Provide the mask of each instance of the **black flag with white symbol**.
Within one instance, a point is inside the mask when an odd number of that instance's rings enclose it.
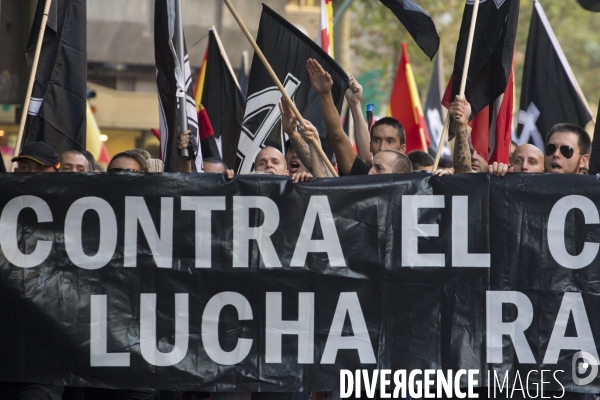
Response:
[[[58,154],[70,149],[86,150],[86,103],[87,81],[86,30],[86,7],[85,0],[53,0],[50,8],[42,45],[26,123],[24,143],[42,141],[53,147]],[[45,1],[39,1],[29,39],[27,51],[25,55],[28,65],[32,65],[44,9]],[[16,149],[16,155],[20,149]]]
[[[187,127],[196,138],[199,144],[198,131],[198,124],[188,56],[186,50],[183,62],[177,59],[174,45],[175,23],[175,7],[174,0],[155,0],[154,27],[155,53],[155,60],[157,72],[157,84],[159,100],[159,110],[161,141],[161,151],[165,172],[176,172],[179,156],[177,144],[178,140],[177,124],[179,111],[178,102],[178,97],[185,96],[186,102]],[[195,160],[196,170],[201,171],[202,157],[200,152]]]
[[[565,56],[539,2],[535,0],[530,27],[523,73],[520,107],[518,118],[518,129],[514,140],[519,144],[530,143],[543,150],[545,134],[557,123],[572,123],[584,127],[592,118],[590,111],[572,72]]]
[[[264,4],[256,42],[260,48],[282,84],[304,118],[312,123],[318,130],[325,153],[331,158],[332,150],[324,124],[318,95],[312,86],[306,68],[306,63],[309,58],[316,59],[333,78],[332,96],[338,110],[341,110],[344,93],[347,88],[348,77],[341,67],[312,40]],[[281,98],[281,94],[259,58],[255,55],[252,62],[244,120],[238,148],[237,173],[249,173],[252,169],[255,158],[263,147],[272,146],[282,150],[286,139],[281,126],[281,116],[278,104]]]

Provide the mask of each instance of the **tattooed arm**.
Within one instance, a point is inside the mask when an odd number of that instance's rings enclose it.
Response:
[[[300,133],[310,149],[310,155],[312,163],[312,171],[315,178],[319,178],[332,177],[330,172],[325,163],[318,153],[314,143],[311,138],[311,135],[319,144],[320,141],[318,133],[316,129],[309,121],[305,121],[306,125],[305,129],[300,128]]]
[[[291,144],[302,164],[312,173],[311,155],[309,147],[296,130],[296,127],[298,123],[297,119],[294,114],[292,108],[282,99],[279,103],[279,105],[282,117],[282,127],[284,132],[288,134]]]
[[[470,136],[468,132],[468,120],[471,113],[471,109],[470,105],[466,100],[456,96],[449,109],[450,119],[450,129],[454,134],[455,140],[453,156],[453,161],[455,173],[472,173],[470,143]]]

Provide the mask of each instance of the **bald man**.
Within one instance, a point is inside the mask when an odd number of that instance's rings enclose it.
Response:
[[[533,173],[544,173],[544,153],[536,147],[530,144],[522,144],[515,149],[511,156],[510,162],[510,166],[506,164],[494,162],[488,166],[488,174],[496,176],[503,176],[508,172]]]

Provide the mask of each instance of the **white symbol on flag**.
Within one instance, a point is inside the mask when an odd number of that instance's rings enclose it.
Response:
[[[518,122],[523,125],[520,137],[516,138],[519,145],[529,143],[530,139],[533,140],[533,144],[542,150],[544,146],[544,141],[536,125],[537,120],[541,113],[532,101],[525,112],[521,110],[519,112]]]
[[[265,147],[264,144],[272,130],[281,118],[281,114],[278,105],[282,95],[276,86],[272,86],[250,96],[247,101],[245,114],[237,153],[240,163],[237,173],[242,174],[250,173],[255,159],[261,149]],[[296,91],[301,82],[291,74],[288,74],[283,85],[289,96],[293,98]],[[248,129],[248,122],[254,117],[264,112],[265,110],[269,110],[265,117],[260,121],[260,125],[254,133]],[[282,143],[284,142],[282,131]]]

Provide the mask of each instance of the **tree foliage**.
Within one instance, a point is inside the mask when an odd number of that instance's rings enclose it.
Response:
[[[360,82],[378,88],[375,101],[387,102],[399,60],[401,43],[406,42],[411,63],[420,93],[423,101],[428,87],[433,64],[417,45],[390,10],[376,0],[355,0],[352,7],[352,35],[351,46],[354,54],[353,73],[359,77],[366,72],[380,70],[378,82]],[[597,28],[600,24],[600,13],[592,13],[581,8],[576,0],[541,0],[542,6],[577,79],[591,107],[595,110],[600,96],[600,36],[597,32]],[[452,72],[454,57],[465,1],[461,0],[416,0],[416,3],[429,13],[436,25],[441,41],[440,49],[444,60],[446,82]],[[533,0],[521,0],[519,22],[514,60],[517,102],[518,107],[524,59],[531,15],[533,7]]]

